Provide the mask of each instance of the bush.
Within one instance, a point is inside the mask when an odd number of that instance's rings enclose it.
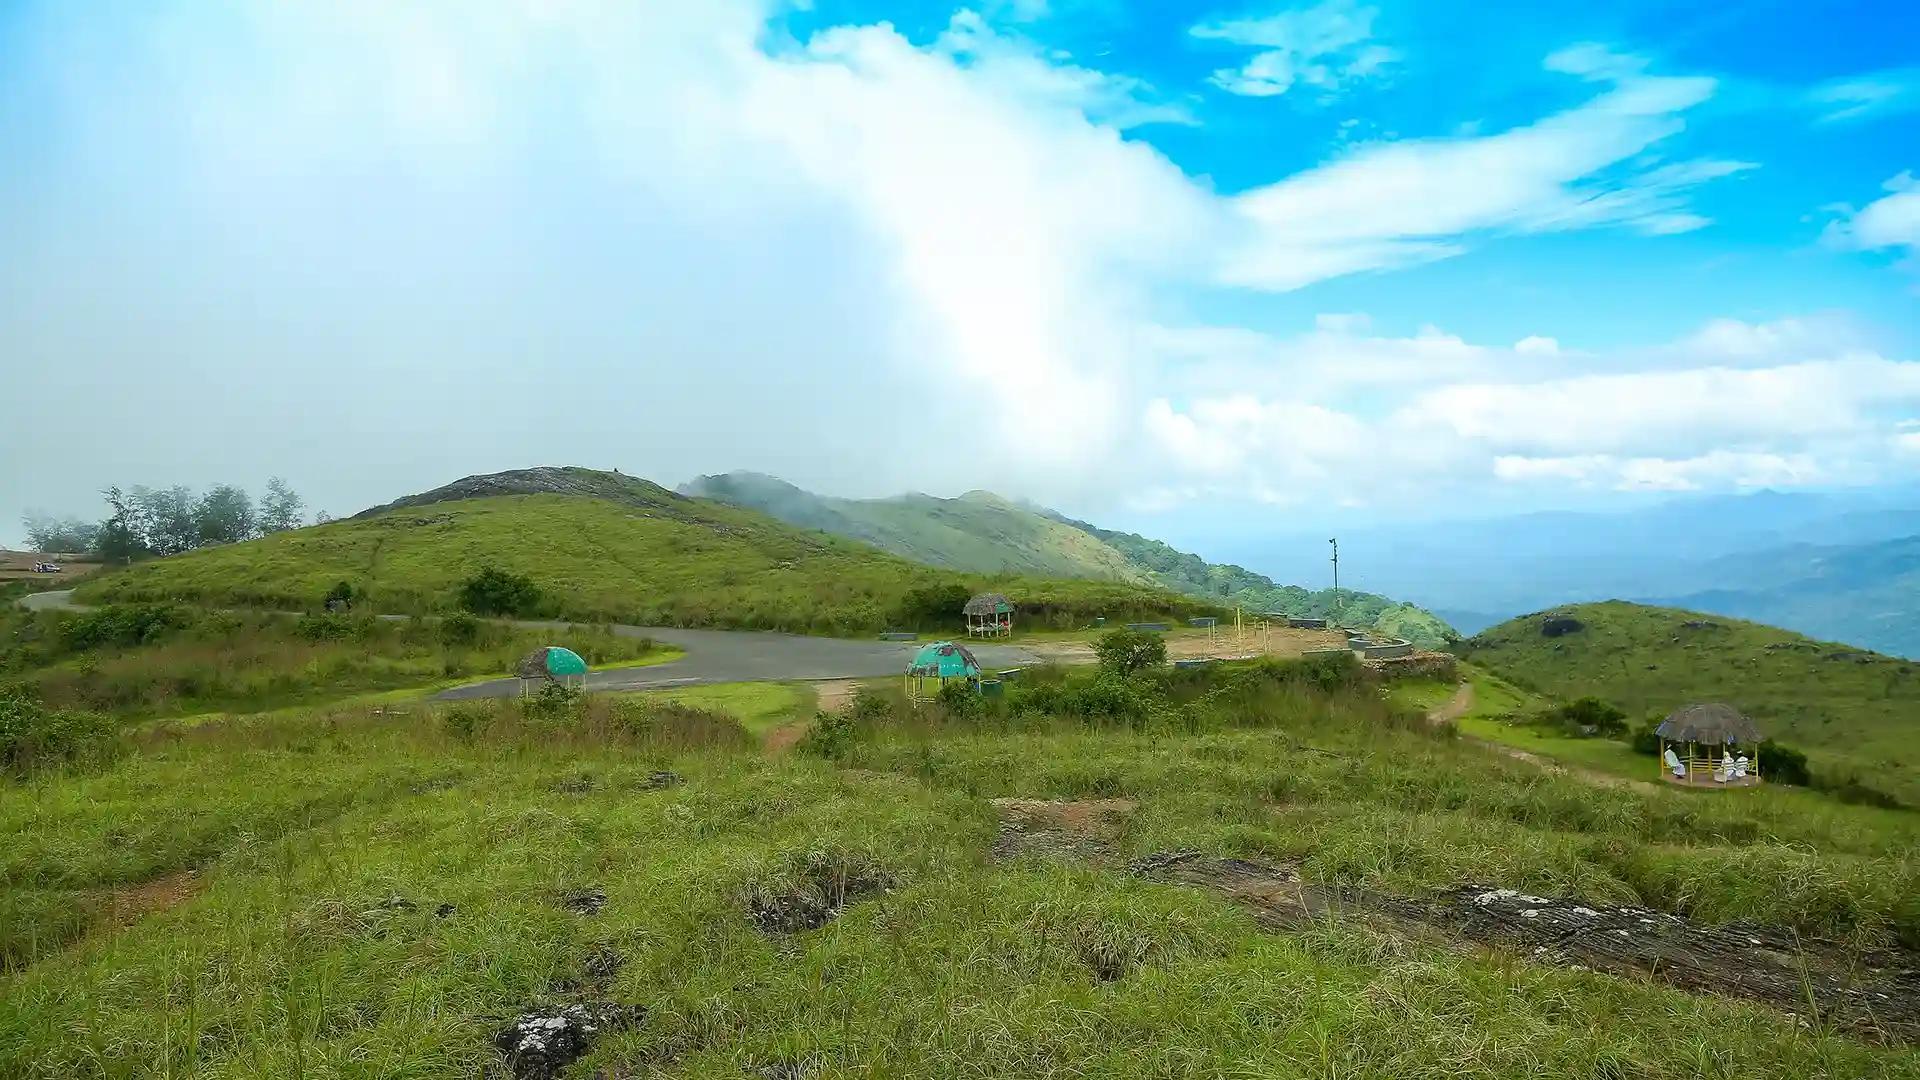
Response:
[[[1658,714],[1647,719],[1638,727],[1633,730],[1629,743],[1632,751],[1648,756],[1658,756],[1660,752],[1661,740],[1656,730],[1664,718]]]
[[[539,604],[541,596],[538,586],[527,576],[512,573],[488,566],[464,582],[460,590],[460,606],[467,612],[478,615],[505,616],[520,616],[532,614]]]
[[[1778,743],[1771,739],[1766,739],[1759,746],[1756,754],[1761,777],[1770,782],[1801,786],[1811,786],[1812,780],[1805,753]]]
[[[1119,627],[1104,634],[1095,645],[1095,652],[1102,670],[1110,674],[1124,677],[1147,668],[1157,667],[1165,663],[1167,654],[1165,640],[1158,634]]]
[[[22,777],[40,769],[62,765],[95,763],[111,757],[116,742],[110,718],[98,713],[75,710],[50,710],[26,687],[0,687],[0,771]]]
[[[1597,697],[1586,696],[1548,711],[1547,719],[1570,735],[1580,737],[1625,738],[1629,731],[1624,711]]]
[[[471,646],[480,639],[481,623],[472,615],[464,613],[457,613],[441,620],[439,627],[439,635],[442,642],[450,646]]]
[[[323,609],[334,610],[336,605],[340,608],[350,607],[355,595],[355,591],[350,583],[343,580],[331,587],[323,597],[322,602]]]
[[[64,647],[75,652],[108,646],[129,647],[155,642],[187,628],[193,624],[192,614],[184,608],[167,604],[143,604],[139,605],[109,605],[68,618],[62,623],[61,636]]]
[[[895,611],[896,625],[913,628],[956,623],[971,595],[969,589],[959,583],[915,588],[907,591]]]
[[[984,699],[978,687],[970,680],[958,679],[948,681],[941,687],[936,700],[949,717],[956,719],[967,719],[975,717],[984,710]]]
[[[528,718],[556,721],[578,714],[585,696],[581,691],[555,682],[548,682],[534,695],[523,702],[523,712]]]

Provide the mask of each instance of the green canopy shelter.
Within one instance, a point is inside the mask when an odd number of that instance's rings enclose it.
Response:
[[[919,701],[935,695],[950,681],[959,680],[976,685],[981,676],[981,669],[976,659],[967,648],[950,641],[928,643],[916,652],[909,665],[905,677],[907,693],[912,700]]]
[[[536,649],[520,660],[514,671],[520,680],[522,695],[526,694],[531,684],[537,682],[548,682],[577,688],[583,685],[588,666],[581,656],[569,649],[557,646],[546,646]]]

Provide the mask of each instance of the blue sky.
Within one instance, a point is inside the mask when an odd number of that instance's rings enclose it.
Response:
[[[92,513],[98,486],[287,479],[336,514],[472,472],[547,462],[615,466],[671,484],[698,473],[751,467],[841,495],[988,488],[1131,525],[1411,519],[1773,487],[1887,487],[1920,479],[1920,17],[1902,4],[1127,4],[1104,0],[997,0],[972,6],[735,0],[689,5],[552,0],[283,3],[0,4],[0,339],[18,407],[0,438],[0,538],[25,511]]]

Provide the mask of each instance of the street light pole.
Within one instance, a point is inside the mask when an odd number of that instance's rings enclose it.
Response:
[[[1337,537],[1329,540],[1332,550],[1333,588],[1333,625],[1337,627],[1339,623],[1340,597],[1339,579],[1338,575],[1339,557]]]

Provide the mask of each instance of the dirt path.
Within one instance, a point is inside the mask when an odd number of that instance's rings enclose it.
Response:
[[[1443,724],[1455,722],[1471,710],[1474,702],[1474,690],[1471,682],[1461,682],[1448,700],[1428,713],[1427,718],[1430,725],[1437,727]]]
[[[1569,776],[1600,787],[1618,790],[1631,790],[1643,793],[1656,793],[1660,786],[1650,782],[1630,779],[1557,761],[1529,751],[1498,742],[1470,735],[1462,735],[1468,740],[1515,760],[1525,762],[1553,775]],[[1435,727],[1457,721],[1471,711],[1475,698],[1471,682],[1462,682],[1448,700],[1426,714],[1428,722]]]
[[[811,684],[816,700],[815,711],[839,711],[851,702],[862,681],[853,679],[817,681]],[[788,753],[811,729],[812,720],[810,716],[783,725],[768,732],[763,741],[763,748],[770,754]]]
[[[1817,1019],[1871,1040],[1903,1041],[1920,1037],[1920,952],[1901,948],[1875,953],[1855,953],[1836,943],[1801,939],[1788,930],[1747,924],[1706,925],[1642,907],[1590,904],[1577,898],[1536,896],[1490,885],[1467,884],[1421,897],[1306,880],[1297,862],[1275,865],[1177,850],[1151,855],[1124,865],[1127,872],[1149,879],[1214,892],[1249,911],[1260,925],[1276,931],[1296,930],[1327,919],[1358,920],[1390,932],[1432,935],[1513,951],[1540,963],[1657,980],[1685,990],[1728,995]],[[1135,805],[1125,799],[1072,801],[995,799],[1003,823],[992,850],[997,858],[1032,856],[1084,861],[1120,869],[1117,842]]]

